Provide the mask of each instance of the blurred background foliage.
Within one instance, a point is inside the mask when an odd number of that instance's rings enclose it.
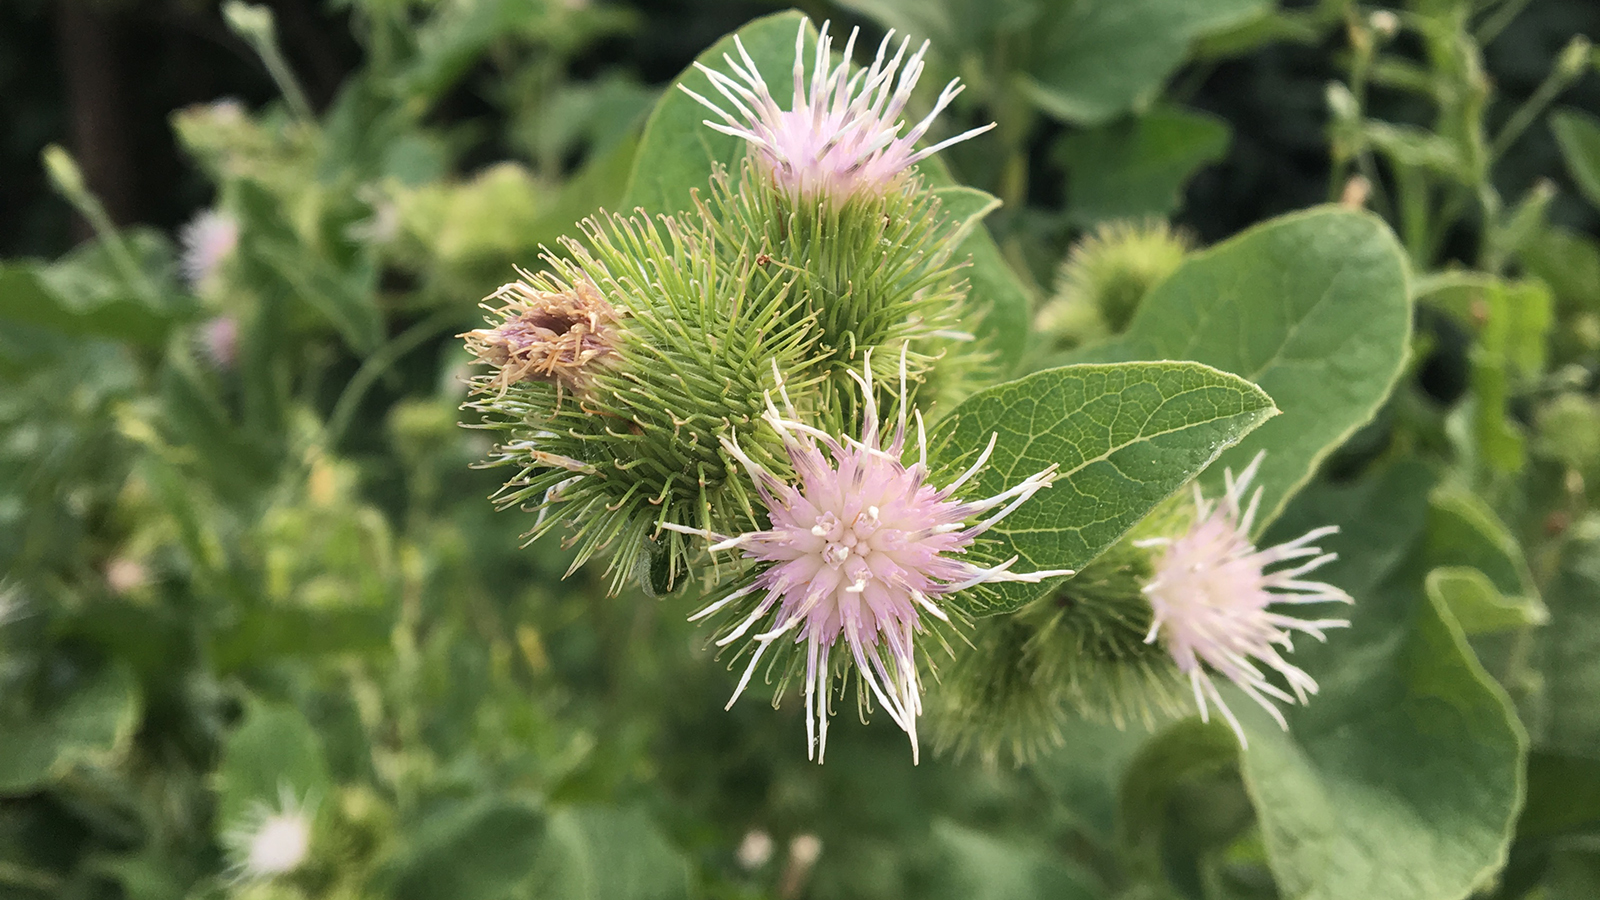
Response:
[[[486,438],[457,426],[467,358],[453,336],[479,323],[476,302],[582,216],[622,201],[647,110],[694,54],[773,4],[742,0],[286,0],[225,10],[204,0],[9,0],[0,6],[0,682],[0,895],[34,898],[968,897],[1280,897],[1258,817],[1236,757],[1195,721],[1150,734],[1082,721],[1062,731],[1062,746],[1019,768],[945,756],[912,768],[895,728],[840,722],[826,767],[800,757],[798,705],[722,708],[734,680],[684,618],[689,599],[611,596],[554,541],[521,547],[528,517],[491,511]],[[945,129],[996,120],[1000,128],[945,155],[956,176],[1005,200],[988,227],[1042,314],[1031,366],[1112,333],[1186,254],[1272,216],[1327,201],[1372,209],[1392,225],[1408,252],[1419,311],[1410,372],[1378,417],[1327,463],[1333,477],[1407,454],[1449,489],[1427,501],[1427,594],[1453,613],[1533,735],[1524,811],[1477,887],[1486,897],[1580,898],[1600,894],[1600,531],[1591,512],[1600,475],[1600,188],[1600,7],[1589,0],[1418,0],[1393,11],[1357,3],[1251,0],[821,0],[799,5],[815,18],[933,38],[932,84],[958,74],[968,85]],[[285,878],[250,879],[232,838],[264,810],[299,805],[313,823],[308,860]],[[215,209],[221,230],[178,232],[203,209]],[[1119,264],[1130,234],[1154,244]]]

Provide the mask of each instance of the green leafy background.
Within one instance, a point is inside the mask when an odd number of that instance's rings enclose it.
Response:
[[[1321,687],[1284,732],[1237,690],[1222,688],[1249,741],[1183,707],[1112,725],[1083,702],[1020,759],[925,751],[917,767],[894,724],[838,703],[825,767],[804,760],[804,706],[774,678],[725,711],[741,667],[686,618],[710,586],[657,598],[631,586],[616,596],[557,539],[524,542],[532,517],[488,502],[505,473],[476,468],[491,446],[462,407],[468,359],[455,335],[482,325],[477,303],[599,209],[686,216],[716,168],[743,165],[743,145],[702,125],[711,114],[673,84],[717,96],[688,60],[720,67],[734,28],[783,100],[800,12],[765,5],[483,0],[274,4],[280,71],[208,3],[130,0],[116,4],[0,3],[0,694],[0,897],[51,900],[1046,898],[1077,900],[1587,900],[1600,893],[1600,99],[1600,12],[1583,0],[1382,5],[1241,0],[847,0],[804,7],[838,36],[863,26],[857,60],[890,27],[932,44],[905,118],[916,121],[952,76],[966,85],[929,137],[998,125],[919,167],[954,236],[946,249],[970,284],[968,384],[927,411],[939,477],[961,472],[994,434],[997,450],[971,495],[991,494],[1054,464],[1060,477],[987,536],[974,558],[1030,569],[1090,567],[1139,531],[1181,518],[1193,481],[1210,496],[1262,451],[1262,546],[1334,523],[1322,577],[1351,593],[1350,624],[1289,654]],[[1116,284],[1138,311],[1117,334],[1073,275],[1071,250],[1152,221],[1173,225],[1190,247],[1170,274]],[[925,637],[930,732],[979,630],[1071,602],[1060,581],[962,594],[967,623]],[[288,803],[308,816],[311,855],[290,874],[244,878],[235,837]],[[208,284],[184,279],[181,223],[208,202],[238,223],[238,242]],[[124,90],[100,122],[123,140],[73,140],[85,98],[108,82]],[[1036,316],[1048,297],[1072,313],[1051,326]],[[122,52],[85,52],[80,38],[98,33]],[[308,103],[285,100],[285,70]]]

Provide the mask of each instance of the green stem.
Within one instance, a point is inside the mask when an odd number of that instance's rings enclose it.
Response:
[[[1491,16],[1481,24],[1474,34],[1475,39],[1479,46],[1485,46],[1492,42],[1528,4],[1530,0],[1506,0]]]
[[[1426,176],[1415,167],[1406,165],[1396,165],[1395,176],[1402,239],[1415,266],[1420,270],[1431,268],[1432,248],[1434,244],[1429,209],[1429,191]]]
[[[324,446],[329,448],[338,447],[358,406],[368,390],[382,375],[402,357],[433,336],[455,319],[456,313],[453,309],[438,312],[403,332],[366,359],[340,395],[329,418],[324,434]]]
[[[75,160],[63,149],[56,145],[50,145],[41,153],[44,165],[57,191],[74,206],[89,223],[127,286],[154,308],[162,305],[160,294],[141,267],[100,200],[88,187]]]
[[[251,5],[241,0],[229,0],[223,7],[224,19],[233,31],[251,45],[261,59],[295,117],[306,123],[314,121],[313,112],[291,69],[283,57],[278,45],[274,15],[268,7]]]
[[[1551,70],[1536,89],[1511,116],[1490,144],[1488,158],[1491,165],[1500,159],[1545,110],[1572,82],[1575,76],[1559,64]]]
[[[1351,11],[1347,26],[1353,51],[1347,88],[1354,103],[1355,121],[1365,120],[1364,112],[1371,66],[1375,56],[1374,34]],[[1355,153],[1337,160],[1330,174],[1329,199],[1336,200],[1341,196],[1349,176],[1352,161],[1358,164],[1365,150],[1365,142]]]
[[[314,112],[296,78],[277,46],[275,39],[256,48],[270,75],[279,88],[293,115],[304,122],[313,122],[315,118]]]

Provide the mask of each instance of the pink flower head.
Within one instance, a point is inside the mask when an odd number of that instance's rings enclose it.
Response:
[[[1345,591],[1325,583],[1301,580],[1302,576],[1337,558],[1336,553],[1324,553],[1311,542],[1339,531],[1336,525],[1317,528],[1290,542],[1258,551],[1248,536],[1263,492],[1258,488],[1243,511],[1240,504],[1262,460],[1261,453],[1236,480],[1231,470],[1225,471],[1226,489],[1222,504],[1213,507],[1195,486],[1196,521],[1183,536],[1139,541],[1137,545],[1163,547],[1150,582],[1143,589],[1155,613],[1147,643],[1160,639],[1191,683],[1202,720],[1208,720],[1208,699],[1216,704],[1245,747],[1246,735],[1217,689],[1208,669],[1225,675],[1287,730],[1287,721],[1272,701],[1303,704],[1318,690],[1315,680],[1285,660],[1277,647],[1292,651],[1291,633],[1298,630],[1325,642],[1324,629],[1349,626],[1346,619],[1305,620],[1270,610],[1271,605],[1354,601]],[[1294,694],[1286,692],[1268,680],[1256,663],[1263,664],[1281,674]],[[1304,560],[1293,567],[1267,572],[1276,563]]]
[[[704,121],[710,128],[749,141],[754,155],[780,186],[803,198],[827,196],[840,201],[862,193],[881,196],[902,172],[935,152],[991,129],[994,123],[973,129],[919,151],[913,149],[937,116],[962,90],[958,78],[949,81],[929,114],[901,136],[902,113],[923,70],[927,41],[907,59],[908,37],[893,56],[886,59],[893,32],[885,36],[870,67],[850,75],[851,57],[858,30],[852,30],[839,64],[830,70],[832,40],[825,21],[817,40],[808,91],[805,72],[805,34],[808,21],[802,20],[797,34],[793,78],[793,99],[789,110],[780,109],[756,65],[736,35],[735,42],[743,64],[724,54],[724,59],[737,78],[695,63],[740,116],[736,117],[711,100],[680,84],[680,88],[711,110],[723,121]]]
[[[213,209],[201,212],[182,228],[180,235],[182,250],[180,265],[182,273],[192,289],[198,290],[215,275],[224,260],[232,254],[238,244],[239,230],[237,221],[230,215]]]
[[[721,647],[739,639],[765,618],[765,630],[753,636],[754,651],[728,707],[744,692],[768,646],[783,640],[805,645],[808,757],[823,761],[834,676],[831,656],[840,642],[868,692],[911,738],[914,763],[918,755],[916,720],[922,709],[919,675],[913,651],[915,635],[924,631],[923,614],[948,622],[940,598],[984,582],[1015,581],[1034,583],[1072,571],[1010,572],[1017,556],[987,568],[959,558],[978,537],[1055,479],[1053,465],[995,496],[971,501],[956,500],[955,493],[982,469],[995,447],[994,436],[969,470],[941,490],[928,484],[926,435],[919,412],[915,418],[920,454],[911,466],[903,463],[907,425],[904,359],[902,355],[898,422],[886,447],[882,443],[868,356],[861,375],[850,373],[863,390],[864,408],[861,438],[835,437],[800,421],[779,380],[786,415],[769,398],[765,419],[781,436],[799,483],[790,485],[747,456],[732,439],[723,438],[723,447],[748,470],[765,505],[771,527],[731,537],[712,535],[712,551],[740,549],[745,557],[767,564],[750,582],[699,611],[691,619],[706,618],[746,595],[763,593],[755,608],[716,642]],[[691,534],[705,533],[668,525]]]
[[[218,369],[232,369],[237,360],[239,339],[239,324],[235,316],[224,314],[212,318],[202,324],[199,330],[199,343],[202,353]]]

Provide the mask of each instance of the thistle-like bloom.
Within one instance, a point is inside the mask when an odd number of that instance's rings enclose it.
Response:
[[[198,342],[201,351],[215,368],[226,370],[232,369],[237,361],[239,341],[239,325],[236,317],[224,314],[213,318],[200,325],[198,336]]]
[[[1195,522],[1183,536],[1139,541],[1140,546],[1163,548],[1154,563],[1153,578],[1143,589],[1153,609],[1154,620],[1146,642],[1161,641],[1190,682],[1203,720],[1208,720],[1208,699],[1216,705],[1246,747],[1245,732],[1222,698],[1211,676],[1212,670],[1228,678],[1266,710],[1287,731],[1287,722],[1273,701],[1305,704],[1318,685],[1307,673],[1285,660],[1279,650],[1292,651],[1291,632],[1299,631],[1325,642],[1324,629],[1349,626],[1348,619],[1304,619],[1271,610],[1271,605],[1354,601],[1345,591],[1325,583],[1304,580],[1300,577],[1337,558],[1337,553],[1325,553],[1311,543],[1338,531],[1337,525],[1316,528],[1296,540],[1259,550],[1248,537],[1263,492],[1258,488],[1245,508],[1240,505],[1265,454],[1257,456],[1236,480],[1231,470],[1225,472],[1226,490],[1222,503],[1213,506],[1195,485]],[[1273,669],[1287,682],[1292,694],[1269,681],[1257,664]],[[1302,560],[1290,568],[1268,573],[1269,566]]]
[[[913,148],[938,116],[963,89],[956,78],[945,86],[931,112],[903,135],[900,117],[925,66],[926,42],[907,59],[908,37],[891,58],[887,58],[893,32],[885,36],[870,67],[850,75],[851,57],[858,31],[852,30],[839,64],[830,69],[832,40],[825,21],[818,36],[808,90],[805,69],[805,34],[808,22],[802,19],[797,33],[791,109],[781,109],[756,65],[736,35],[735,41],[742,63],[725,54],[724,58],[735,77],[696,63],[738,116],[685,86],[678,87],[715,113],[722,121],[705,120],[707,127],[749,141],[754,155],[778,185],[805,199],[825,196],[840,201],[859,194],[882,195],[904,170],[942,149],[993,128],[995,123],[972,129],[919,151]]]
[[[229,214],[213,209],[200,212],[180,230],[181,247],[180,270],[192,289],[198,290],[213,278],[222,264],[236,249],[239,237],[238,222]]]
[[[918,754],[916,720],[922,709],[920,682],[914,652],[915,635],[926,630],[923,615],[949,622],[940,598],[985,582],[1032,582],[1073,573],[1067,569],[1014,574],[1016,556],[988,568],[959,559],[978,537],[1055,479],[1054,465],[989,498],[962,502],[955,494],[985,466],[995,446],[994,436],[967,472],[942,489],[929,485],[925,428],[917,414],[918,459],[908,467],[903,461],[907,431],[905,359],[902,355],[898,423],[884,447],[868,359],[861,374],[850,373],[863,390],[864,411],[861,438],[836,437],[800,421],[779,381],[786,412],[781,414],[769,396],[765,419],[782,439],[799,483],[787,484],[724,437],[722,446],[749,471],[765,506],[771,527],[731,537],[712,535],[711,551],[736,550],[767,565],[748,583],[697,612],[691,620],[706,618],[745,596],[763,592],[756,607],[716,642],[723,647],[741,638],[765,618],[765,629],[753,637],[752,655],[728,707],[743,693],[768,647],[782,640],[804,645],[808,757],[823,761],[834,678],[834,651],[840,642],[869,694],[911,738],[914,762]],[[689,534],[702,532],[666,525]]]
[[[496,327],[471,331],[461,335],[472,354],[498,369],[487,384],[502,391],[520,381],[531,378],[554,382],[565,389],[579,388],[584,367],[611,351],[611,325],[618,319],[618,312],[592,283],[579,280],[571,287],[552,292],[521,281],[503,285],[491,298],[505,302],[496,312],[504,320]],[[535,277],[524,271],[523,275],[533,281]]]
[[[249,880],[266,879],[290,873],[300,867],[309,855],[312,832],[312,813],[308,803],[301,803],[286,785],[280,789],[279,804],[275,807],[259,802],[246,814],[243,822],[226,834],[225,841],[232,853],[234,862],[233,869],[240,878]]]

